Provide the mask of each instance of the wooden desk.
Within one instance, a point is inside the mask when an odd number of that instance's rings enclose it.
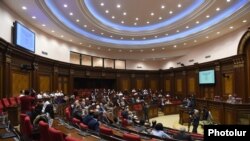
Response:
[[[8,138],[4,139],[0,139],[2,141],[15,141],[15,139],[13,138]],[[8,132],[4,129],[0,129],[0,134]]]
[[[20,105],[16,105],[16,106],[7,107],[8,116],[8,120],[10,120],[12,125],[14,126],[18,126],[20,121],[19,117],[21,109]]]
[[[167,104],[165,105],[164,105],[162,110],[163,110],[164,115],[178,114],[179,112],[179,110],[180,104]]]
[[[59,130],[65,134],[69,136],[70,136],[86,141],[99,141],[100,139],[100,137],[94,136],[96,135],[82,136],[77,133],[80,132],[75,129],[69,129],[64,126],[66,125],[60,125],[58,120],[55,119],[52,126],[53,127],[58,130]]]
[[[232,104],[221,101],[217,101],[200,99],[196,99],[196,109],[200,110],[204,107],[202,106],[206,106],[211,113],[215,122],[219,124],[238,124],[249,125],[250,123],[250,105],[249,103],[237,104]]]
[[[179,110],[179,123],[182,124],[186,123],[190,123],[190,116],[189,115],[190,109],[184,107],[180,107]]]

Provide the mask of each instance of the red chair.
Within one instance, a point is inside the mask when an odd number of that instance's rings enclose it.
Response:
[[[16,98],[15,96],[16,102],[18,105],[21,104],[20,97],[17,96]]]
[[[65,139],[65,141],[82,141],[84,140],[72,137],[67,136]]]
[[[103,134],[111,136],[109,135],[113,135],[113,133],[112,129],[102,126],[99,127],[99,132]]]
[[[127,141],[141,141],[141,140],[140,136],[126,133],[124,134],[123,135],[123,139]]]
[[[26,133],[25,128],[24,121],[25,123],[25,117],[28,115],[24,114],[21,113],[20,116],[20,131],[23,135],[24,134]]]
[[[10,105],[13,106],[17,105],[17,103],[15,97],[10,97],[9,100]]]
[[[24,128],[25,133],[24,131],[24,136],[28,138],[28,139],[32,139],[32,137],[33,125],[31,123],[29,116],[26,116],[24,122],[24,126],[25,130]]]
[[[71,118],[70,111],[69,110],[65,110],[66,120],[69,122],[71,122]]]
[[[60,131],[53,128],[49,128],[48,130],[49,140],[52,141],[65,141],[65,137],[67,136],[63,136],[65,135]]]
[[[6,108],[11,106],[7,98],[3,98],[2,101],[4,107]]]
[[[72,121],[74,125],[79,126],[81,122],[79,119],[75,118],[73,118]]]
[[[46,122],[42,121],[39,122],[40,137],[40,141],[47,141],[49,135],[48,132],[49,126]]]
[[[88,126],[83,123],[80,123],[80,129],[84,131],[88,130]]]
[[[123,127],[127,127],[128,126],[128,122],[127,119],[123,118],[122,119],[122,124],[121,122],[122,126]]]

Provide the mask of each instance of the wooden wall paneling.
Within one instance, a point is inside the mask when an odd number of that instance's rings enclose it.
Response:
[[[241,97],[243,99],[243,103],[244,102],[248,101],[248,97],[246,93],[246,86],[245,67],[244,62],[245,62],[243,58],[242,57],[234,59],[233,72],[234,70],[233,76],[235,76],[233,80],[234,88],[234,93],[237,97]],[[248,95],[250,95],[249,93]]]
[[[134,88],[142,90],[144,87],[144,80],[141,78],[137,78],[136,81],[136,87]]]
[[[11,86],[11,92],[10,90],[11,95],[9,96],[18,96],[20,95],[20,91],[22,90],[26,90],[31,88],[31,73],[26,71],[27,72],[17,71],[11,71],[11,84],[13,84],[9,86]]]
[[[51,85],[52,85],[51,80],[51,75],[47,74],[38,74],[38,86],[39,84],[38,88],[38,92],[42,93],[40,92],[45,92],[49,93],[52,92]]]
[[[11,56],[5,53],[3,56],[4,57],[3,62],[3,89],[4,87],[2,97],[9,97],[10,95],[10,93],[13,93],[9,90],[11,89],[10,86],[12,85],[10,81],[11,73],[10,75],[11,70],[11,66],[12,58]]]
[[[223,112],[224,114],[223,110],[224,108],[223,103],[219,103],[213,102],[215,103],[210,103],[208,106],[208,108],[210,111],[213,117],[215,122],[220,124],[224,124],[224,116]]]
[[[236,121],[237,111],[236,113],[235,109],[227,107],[226,106],[224,113],[225,113],[224,120],[224,124],[228,124],[226,125],[230,124],[228,125],[233,124],[234,124],[238,121]]]
[[[222,89],[223,93],[221,94],[223,94],[223,98],[225,99],[228,98],[228,95],[234,95],[233,88],[234,84],[233,86],[233,73],[231,72],[229,73],[224,73],[224,75],[222,79],[223,84],[221,85],[223,86]]]
[[[223,94],[222,89],[222,81],[221,76],[222,78],[221,73],[221,66],[218,64],[216,64],[215,69],[215,81],[214,92],[210,94],[210,98],[213,99],[215,95],[220,96],[222,96],[222,92]]]

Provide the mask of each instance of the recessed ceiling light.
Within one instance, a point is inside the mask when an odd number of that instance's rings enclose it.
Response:
[[[105,13],[109,13],[109,10],[105,10]]]
[[[230,29],[233,29],[235,27],[231,26],[230,25]]]
[[[154,47],[152,50],[153,51],[155,51]]]
[[[62,5],[66,8],[69,6],[66,4]]]
[[[149,15],[154,16],[154,13],[153,12]]]
[[[27,10],[27,7],[26,6],[22,6],[22,7],[23,10]]]
[[[101,35],[104,35],[104,33],[101,33]]]
[[[78,19],[76,19],[76,22],[80,22],[80,20]]]
[[[176,30],[177,34],[179,31],[180,30]]]
[[[141,52],[145,51],[141,49],[140,52]]]
[[[102,3],[100,3],[101,6],[105,6],[104,5],[103,1]]]
[[[178,46],[176,45],[172,46],[175,48]]]
[[[169,11],[169,14],[172,14],[173,12],[174,11]]]
[[[184,27],[188,29],[190,27],[188,26]]]
[[[122,6],[119,4],[117,4],[116,7],[119,8]]]
[[[74,14],[71,12],[68,14],[71,16]]]
[[[135,25],[137,25],[136,21],[134,24]]]
[[[209,37],[210,36],[206,36],[207,40]]]
[[[119,52],[122,52],[122,50],[119,50]]]
[[[113,38],[112,34],[110,37]]]
[[[123,37],[119,38],[122,39],[123,39]]]
[[[245,23],[248,21],[246,20],[241,21],[244,23]]]
[[[227,0],[227,2],[230,2],[232,0]]]
[[[194,40],[194,42],[197,42],[197,40]]]
[[[196,20],[196,24],[199,24],[201,22],[197,21]]]
[[[166,58],[161,58],[164,60],[166,60]]]
[[[143,37],[143,40],[147,39],[145,38],[147,37]]]
[[[161,9],[164,9],[165,7],[165,5],[161,5]]]
[[[219,6],[217,9],[216,7],[216,11],[220,11],[220,10]]]
[[[115,16],[112,16],[112,19],[115,19]]]
[[[186,45],[188,43],[183,43],[183,45]]]
[[[146,23],[149,24],[151,22],[147,21]]]
[[[130,38],[133,40],[134,40],[134,38]]]
[[[133,50],[130,50],[130,52],[133,52]]]
[[[122,24],[124,24],[124,21],[121,21]]]
[[[217,32],[217,34],[220,34],[220,32]]]
[[[71,42],[74,40],[70,39],[70,43]]]
[[[206,18],[209,18],[210,16],[211,15],[206,15]]]
[[[81,45],[82,45],[82,43],[78,43]]]
[[[108,51],[111,51],[111,49],[108,49]]]
[[[84,27],[86,28],[87,26],[85,23]]]
[[[162,20],[162,17],[157,18],[160,20]]]
[[[98,47],[97,49],[100,50],[102,48]]]
[[[162,50],[165,50],[165,48],[162,48]]]
[[[95,30],[93,29],[90,31],[95,32]]]
[[[92,45],[88,45],[89,49],[91,46]]]
[[[56,31],[52,30],[51,32],[54,33]]]
[[[32,19],[36,19],[36,16],[32,16]]]
[[[178,9],[179,8],[183,6],[180,4],[177,5]]]
[[[125,12],[123,12],[124,17],[126,15],[128,14]]]
[[[137,21],[140,19],[137,17],[134,19]]]
[[[154,38],[158,38],[158,36],[154,36]]]
[[[43,24],[41,25],[44,27],[47,25]]]
[[[165,36],[168,36],[168,33],[166,33]]]
[[[63,38],[65,36],[61,35],[60,37]]]

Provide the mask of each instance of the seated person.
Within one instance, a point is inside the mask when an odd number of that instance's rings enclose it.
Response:
[[[208,108],[204,106],[202,112],[202,117],[201,121],[202,119],[201,123],[204,125],[208,125],[213,123],[213,118],[211,112],[207,109]]]
[[[88,114],[82,118],[82,122],[87,125],[88,125],[88,123],[93,117],[94,112],[95,111],[91,110],[89,112],[89,114]]]
[[[162,138],[172,138],[170,136],[163,131],[163,127],[162,123],[158,123],[154,126],[156,127],[152,130],[151,134]]]
[[[98,117],[98,113],[96,113],[98,112],[94,113],[93,118],[89,121],[87,125],[88,125],[88,128],[95,131],[99,131],[99,124]]]
[[[173,138],[179,140],[192,141],[192,139],[190,135],[185,133],[186,129],[183,127],[181,127],[179,132],[175,135],[174,134]]]

